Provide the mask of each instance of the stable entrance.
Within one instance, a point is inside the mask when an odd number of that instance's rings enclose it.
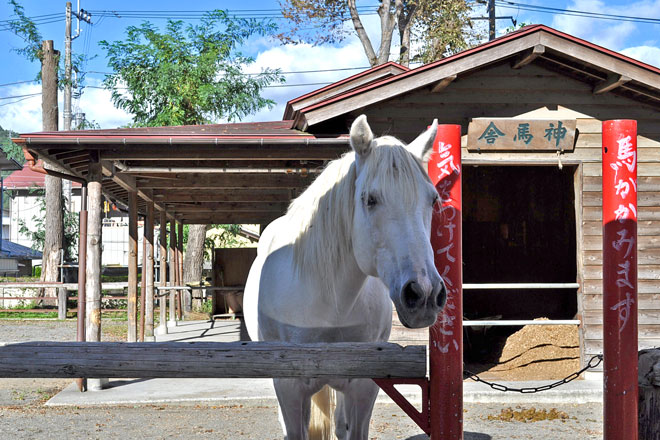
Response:
[[[576,234],[574,176],[576,167],[538,166],[463,166],[463,241],[464,283],[576,283]],[[523,319],[527,320],[543,317],[554,319],[573,319],[577,312],[577,289],[507,289],[503,290],[464,290],[464,312],[466,319]],[[484,355],[479,338],[485,336],[483,329],[470,337],[472,347],[466,346],[466,351],[472,348],[480,352],[473,355]],[[494,332],[503,338],[520,327],[500,327]]]

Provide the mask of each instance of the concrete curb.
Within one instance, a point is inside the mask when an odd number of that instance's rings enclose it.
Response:
[[[237,402],[255,400],[276,400],[270,379],[155,379],[137,380],[111,380],[109,389],[80,393],[73,383],[47,402],[46,406],[86,406],[109,405],[160,404],[166,403],[179,404],[199,402]],[[602,403],[602,381],[594,380],[577,380],[549,391],[530,394],[497,391],[482,383],[464,382],[464,402],[473,403],[527,404],[550,403]],[[413,404],[419,404],[421,400],[421,392],[418,386],[404,385],[396,388]],[[539,382],[500,382],[509,387],[521,388],[545,385],[552,381]],[[377,401],[384,403],[392,402],[381,390]]]

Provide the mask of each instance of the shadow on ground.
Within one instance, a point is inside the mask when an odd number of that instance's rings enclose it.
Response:
[[[489,435],[481,433],[469,432],[464,432],[464,440],[492,440],[492,437]],[[424,434],[421,434],[411,437],[405,440],[429,440],[429,436]]]

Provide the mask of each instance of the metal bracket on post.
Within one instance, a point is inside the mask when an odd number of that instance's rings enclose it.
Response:
[[[425,378],[410,378],[382,379],[372,379],[416,424],[428,435],[430,435],[430,412],[429,389],[429,381]],[[421,412],[417,410],[413,404],[395,388],[395,385],[417,385],[421,388],[422,394],[422,408]]]

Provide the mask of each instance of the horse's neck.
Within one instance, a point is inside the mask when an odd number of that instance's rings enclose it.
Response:
[[[338,313],[340,318],[346,315],[351,311],[357,300],[360,291],[367,277],[360,269],[355,258],[351,252],[343,258],[340,263],[335,269],[334,275],[331,281],[321,290],[325,290],[323,301],[330,310],[334,310]]]

